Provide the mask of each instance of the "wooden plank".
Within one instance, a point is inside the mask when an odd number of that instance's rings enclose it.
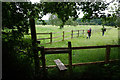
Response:
[[[120,45],[110,45],[110,47],[120,47]]]
[[[104,65],[105,61],[95,61],[97,62],[92,62],[80,63],[73,63],[72,66],[80,66],[93,64],[99,64],[103,63]],[[55,65],[48,65],[50,66],[46,66],[46,68],[53,68],[57,66]],[[116,60],[109,60],[109,62],[112,62],[119,61],[119,59],[114,59]],[[63,64],[67,67],[70,65],[68,64]],[[42,67],[41,65],[40,67]]]
[[[50,39],[52,38],[41,38],[39,39],[36,40],[41,40]]]
[[[51,34],[49,33],[36,33],[37,35],[42,34],[40,35],[45,34]],[[29,36],[31,33],[28,33]]]
[[[101,45],[103,46],[89,46],[77,47],[71,47],[72,50],[81,49],[87,49],[100,48],[106,48],[108,46],[104,45]],[[55,50],[68,49],[67,47],[59,47],[55,48],[45,48],[45,50],[53,50],[51,49]],[[110,47],[120,47],[120,45],[110,45]],[[39,48],[40,50],[40,47]]]
[[[60,71],[62,71],[67,70],[67,69],[63,63],[58,59],[54,60],[54,61],[58,67]]]
[[[68,53],[69,52],[68,48],[67,50],[47,50],[46,49],[45,54],[51,54],[64,53]]]
[[[57,48],[43,48],[46,50],[59,50],[64,49],[68,49],[68,47],[63,47],[59,48],[55,49]],[[41,47],[38,47],[38,50],[41,50]]]
[[[49,33],[36,33],[37,35],[40,34],[51,34]]]
[[[78,49],[87,49],[100,48],[106,48],[106,45],[102,46],[89,46],[77,47],[72,47],[73,50]]]

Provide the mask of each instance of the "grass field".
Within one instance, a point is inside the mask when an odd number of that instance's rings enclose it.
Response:
[[[83,30],[88,31],[86,30],[90,28],[91,26],[92,30],[92,34],[91,39],[86,39],[87,35],[86,31],[85,34],[86,35],[81,35],[81,37],[71,39],[67,40],[54,43],[50,44],[39,45],[39,46],[50,47],[68,47],[68,41],[71,41],[72,45],[72,47],[89,46],[106,45],[118,44],[118,33],[117,29],[109,26],[104,26],[108,29],[107,30],[104,37],[103,35],[102,37],[102,33],[101,30],[102,26],[96,25],[88,25],[72,26],[66,26],[62,29],[59,29],[59,26],[49,26],[51,25],[44,26],[40,25],[36,25],[36,32],[39,33],[57,32],[67,31],[76,30]],[[104,48],[102,49],[95,49],[79,50],[73,50],[72,53],[73,63],[88,62],[101,61],[105,59],[105,50]],[[53,54],[51,55],[46,55],[46,59],[47,65],[55,65],[54,61],[52,60],[59,59],[65,64],[68,64],[68,54]],[[113,48],[112,47],[111,52],[110,58],[113,59],[119,58],[118,57],[118,48]],[[37,36],[37,38],[44,37],[49,37],[49,35],[45,35],[41,36]],[[44,43],[48,41],[49,43],[49,40],[43,40],[45,41],[41,41],[41,43]],[[62,32],[61,34],[57,34],[53,35],[53,37],[56,36],[62,35]]]
[[[62,29],[59,29],[59,26],[55,26],[47,25],[46,26],[40,25],[36,25],[36,29],[37,33],[42,33],[59,32],[65,31],[78,30],[83,30],[87,31],[91,26],[92,30],[92,34],[91,39],[86,39],[87,35],[86,31],[85,34],[86,35],[81,35],[81,37],[70,39],[54,43],[50,44],[38,45],[39,46],[44,46],[45,48],[60,47],[68,47],[68,41],[71,41],[72,45],[72,47],[89,46],[106,45],[111,45],[118,44],[118,32],[117,28],[114,28],[109,26],[105,26],[107,29],[105,36],[102,36],[101,30],[102,26],[96,25],[88,25],[72,26],[66,26]],[[118,80],[120,75],[120,73],[119,75],[120,70],[118,65],[115,65],[116,63],[112,64],[108,64],[111,66],[106,66],[99,64],[83,66],[80,66],[72,67],[73,73],[72,71],[72,76],[69,76],[69,70],[61,74],[57,68],[55,68],[47,69],[48,72],[47,77],[48,80],[75,80],[73,79],[80,80],[105,80],[103,79],[110,80]],[[72,53],[72,62],[75,63],[89,62],[102,61],[105,59],[105,55],[106,51],[105,48],[100,48],[98,49],[93,49],[77,50],[73,50]],[[54,61],[52,60],[59,59],[65,64],[68,64],[68,54],[50,54],[45,56],[46,58],[46,65],[55,65]],[[111,51],[110,55],[110,59],[118,59],[118,48],[112,48]],[[42,38],[49,37],[49,35],[42,35],[44,36],[37,35],[37,38]],[[53,37],[62,35],[62,32],[60,35],[60,33],[58,34],[54,34]],[[49,42],[49,40],[44,40],[40,42],[43,43]],[[26,35],[25,37],[29,38],[31,37]],[[59,38],[55,40],[58,40],[62,38]],[[71,34],[69,33],[64,33],[67,34]],[[68,37],[70,37],[69,35]],[[53,41],[55,41],[54,39]]]

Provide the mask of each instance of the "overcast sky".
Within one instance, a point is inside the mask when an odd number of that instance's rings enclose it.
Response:
[[[44,20],[48,20],[50,16],[50,14],[46,14],[48,15],[44,15],[42,19]],[[78,16],[80,17],[78,18],[82,18],[84,15],[82,11]],[[41,1],[39,0],[30,0],[32,3],[39,2]],[[112,0],[104,0],[108,2],[114,1]],[[105,10],[106,15],[108,12],[109,14],[108,10]],[[108,7],[113,6],[113,4],[112,4]]]

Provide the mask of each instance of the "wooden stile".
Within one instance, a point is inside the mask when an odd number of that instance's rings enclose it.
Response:
[[[67,69],[63,63],[58,59],[54,60],[54,61],[59,69],[60,71],[64,71],[67,70]]]
[[[97,61],[95,62],[91,62],[79,63],[73,63],[72,66],[78,66],[87,65],[98,64],[102,64],[103,63],[104,65],[105,61]],[[53,68],[57,66],[55,65],[48,65],[50,66],[46,66],[46,68]],[[116,60],[109,60],[110,63],[117,61],[119,61],[119,59],[114,59]],[[63,64],[67,67],[70,65],[68,64]],[[40,67],[42,67],[41,65]]]
[[[42,58],[41,56],[42,62],[42,66],[45,73],[46,71],[45,67],[46,69],[45,61],[45,54],[54,54],[61,53],[59,54],[64,53],[69,53],[69,64],[66,64],[66,66],[69,66],[69,70],[71,74],[72,70],[72,66],[83,65],[95,64],[102,63],[106,63],[116,61],[120,60],[119,59],[115,60],[109,60],[110,56],[110,49],[113,47],[120,47],[120,45],[111,45],[97,46],[91,46],[77,47],[71,47],[71,42],[68,42],[68,49],[67,47],[55,48],[50,48],[38,47],[38,50],[41,50]],[[105,59],[104,61],[90,62],[86,63],[78,63],[72,64],[72,50],[83,49],[93,49],[94,48],[106,48],[106,52]],[[51,67],[51,68],[56,66],[54,65],[52,66]]]

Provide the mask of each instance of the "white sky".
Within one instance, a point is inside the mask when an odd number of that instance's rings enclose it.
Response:
[[[50,14],[45,14],[47,15],[44,15],[42,19],[44,20],[48,20],[50,16]],[[78,16],[80,17],[78,18],[82,18],[84,15],[82,11]],[[39,2],[41,1],[39,0],[30,0],[32,3]],[[108,2],[114,1],[112,0],[104,0]],[[105,10],[106,15],[108,12],[109,14],[108,10]]]

